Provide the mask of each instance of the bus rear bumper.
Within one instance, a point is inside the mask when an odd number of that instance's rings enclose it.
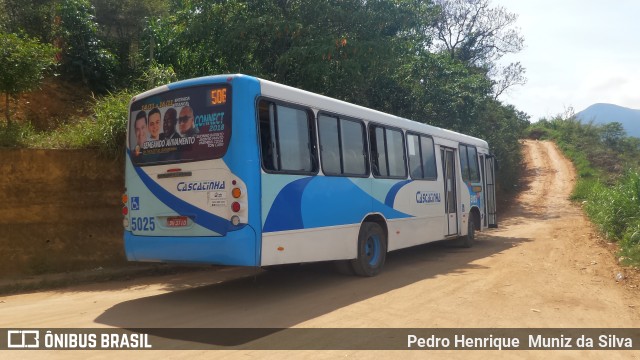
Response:
[[[154,262],[189,263],[243,266],[260,266],[259,261],[260,257],[256,233],[251,226],[246,226],[239,230],[228,232],[226,236],[216,237],[164,237],[135,235],[128,231],[124,232],[124,240],[126,256],[129,261]]]

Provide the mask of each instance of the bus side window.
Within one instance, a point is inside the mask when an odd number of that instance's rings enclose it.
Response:
[[[405,163],[405,156],[404,152],[405,148],[404,141],[404,136],[402,132],[398,130],[388,129],[386,131],[386,138],[389,167],[389,177],[396,177],[405,178],[407,174]]]
[[[406,178],[407,172],[405,164],[404,137],[402,131],[374,125],[370,127],[372,162],[375,177]]]
[[[478,182],[480,181],[480,177],[478,165],[478,159],[477,152],[476,148],[472,146],[468,146],[467,148],[468,152],[469,170],[470,177],[470,181],[474,182]]]
[[[437,171],[434,148],[434,142],[432,138],[427,136],[421,136],[420,135],[423,166],[424,176],[425,179],[436,180],[437,178]]]
[[[367,175],[366,155],[364,136],[364,125],[360,122],[343,119],[340,119],[341,129],[341,146],[343,162],[343,173],[359,176]]]
[[[371,126],[370,131],[372,162],[372,171],[375,176],[388,176],[387,166],[386,149],[384,135],[384,128],[376,126]]]
[[[407,134],[407,142],[409,162],[410,175],[412,179],[421,179],[424,177],[423,174],[419,136],[411,134]]]
[[[317,161],[315,157],[315,138],[310,113],[306,110],[273,103],[262,99],[259,105],[259,117],[260,137],[263,167],[267,171],[302,173],[312,173],[317,171]]]
[[[477,151],[474,146],[464,145],[461,144],[459,147],[459,151],[461,167],[462,177],[464,181],[471,182],[479,182],[480,180]]]
[[[461,171],[462,179],[466,182],[470,181],[469,180],[469,168],[467,154],[467,146],[463,145],[459,145],[459,154]]]
[[[275,120],[274,122],[275,114],[275,105],[264,100],[259,102],[259,120],[260,142],[263,167],[267,170],[276,171],[277,157],[277,152],[275,148],[276,145],[275,140]]]
[[[433,180],[437,180],[437,174],[433,140],[430,136],[408,133],[406,138],[407,140],[407,149],[408,153],[410,174],[412,179]]]
[[[326,175],[347,176],[367,176],[368,174],[364,125],[361,121],[341,118],[335,116],[320,113],[318,116],[318,127],[321,149],[321,157],[323,170]]]
[[[321,114],[318,117],[318,130],[319,132],[322,167],[325,174],[336,175],[341,173],[340,150],[338,128],[338,119],[334,117]]]

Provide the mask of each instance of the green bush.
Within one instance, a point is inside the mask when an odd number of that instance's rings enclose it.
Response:
[[[600,184],[597,180],[593,179],[579,179],[576,183],[575,187],[571,195],[571,200],[578,201],[587,201],[594,190],[594,188]]]
[[[94,15],[95,10],[89,0],[63,0],[57,3],[56,14],[58,21],[56,28],[56,36],[62,47],[62,57],[60,63],[60,68],[67,77],[81,80],[94,91],[102,93],[114,88],[115,80],[114,75],[118,67],[118,60],[106,47],[98,36],[100,31]]]
[[[46,148],[89,148],[96,149],[108,157],[115,158],[124,155],[126,127],[128,116],[128,106],[131,99],[134,95],[133,91],[125,90],[101,97],[95,101],[93,116],[81,119],[71,123],[63,125],[52,132],[41,132],[37,133],[30,129],[14,130],[8,135],[1,137],[0,141],[13,142],[16,146],[25,143],[31,147]]]
[[[551,130],[547,128],[536,123],[534,123],[527,129],[526,133],[526,137],[530,139],[539,140],[545,140],[551,138]]]
[[[55,48],[50,45],[41,43],[36,39],[23,38],[15,34],[10,34],[0,31],[0,94],[3,94],[5,99],[4,109],[6,122],[10,125],[11,121],[11,99],[17,95],[32,90],[38,87],[44,77],[44,72],[54,64],[54,60]]]
[[[172,68],[152,63],[139,79],[134,81],[131,88],[118,91],[94,98],[93,114],[85,118],[73,119],[68,123],[62,125],[53,131],[43,132],[36,132],[30,125],[12,124],[0,127],[0,146],[14,147],[19,146],[41,148],[89,148],[96,149],[108,157],[113,158],[123,156],[125,149],[125,139],[128,116],[128,108],[131,98],[143,90],[178,80]]]
[[[35,131],[32,126],[28,123],[24,124],[12,122],[8,124],[0,125],[0,147],[15,147],[24,146],[29,142],[25,140],[33,135]]]
[[[640,222],[640,178],[638,174],[634,172],[629,172],[617,185],[610,187],[600,183],[592,188],[586,208],[588,214],[600,228],[607,238],[614,241],[623,239],[630,229]]]
[[[125,141],[127,122],[129,116],[128,112],[128,108],[130,101],[136,92],[131,90],[124,90],[104,97],[97,101],[95,109],[95,115],[96,131],[95,135],[99,137],[100,150],[106,154],[110,154],[117,157],[123,155],[125,150]]]

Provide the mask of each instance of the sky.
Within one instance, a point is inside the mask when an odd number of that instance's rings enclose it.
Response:
[[[505,103],[510,104],[530,115],[532,122],[564,113],[571,107],[576,113],[595,103],[610,103],[640,110],[640,0],[490,0],[493,6],[502,6],[512,13],[519,14],[515,25],[525,40],[525,48],[519,53],[507,55],[500,60],[505,64],[519,61],[526,69],[527,84],[510,89],[498,99]]]

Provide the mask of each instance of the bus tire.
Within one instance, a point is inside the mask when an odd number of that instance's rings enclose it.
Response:
[[[473,217],[469,216],[468,223],[468,228],[467,235],[463,236],[458,239],[458,246],[462,248],[471,248],[473,245],[475,241],[475,226],[473,221]]]
[[[377,275],[381,270],[385,263],[387,248],[387,241],[386,236],[381,226],[376,223],[370,222],[365,222],[361,227],[358,239],[358,243],[357,258],[351,261],[352,267],[356,275],[367,277],[371,277]]]

